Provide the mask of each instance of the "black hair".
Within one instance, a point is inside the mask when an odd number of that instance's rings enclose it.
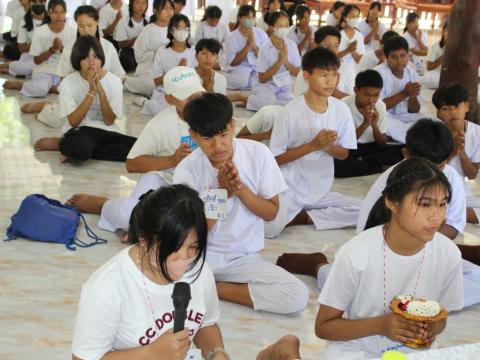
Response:
[[[345,20],[349,14],[352,10],[356,10],[360,13],[361,12],[359,7],[357,5],[349,3],[350,4],[345,5],[345,7],[343,11],[339,22],[338,23],[337,27],[339,30],[343,29]]]
[[[452,193],[451,186],[445,174],[432,163],[424,158],[413,157],[403,161],[396,165],[388,177],[385,189],[383,190],[382,195],[373,206],[370,212],[364,230],[380,225],[388,223],[391,219],[391,212],[386,205],[386,199],[399,203],[410,193],[416,193],[416,202],[430,192],[436,189],[440,186],[447,192],[447,202],[450,203]]]
[[[212,137],[218,134],[225,132],[229,123],[231,123],[233,115],[233,109],[232,104],[229,99],[225,95],[218,93],[204,93],[199,96],[194,98],[187,103],[183,111],[183,115],[191,130],[203,137]]]
[[[295,11],[294,13],[296,17],[296,23],[297,23],[295,27],[295,33],[298,33],[298,24],[300,20],[304,17],[306,13],[311,14],[311,10],[310,9],[307,5],[303,4],[299,4],[295,9]]]
[[[33,6],[38,6],[41,4],[37,4],[31,5],[34,0],[30,0],[30,6],[29,8],[26,12],[23,19],[25,24],[24,27],[27,31],[28,32],[32,31],[34,28],[33,18],[32,11]],[[45,19],[47,12],[44,4],[42,4],[43,8],[44,8],[43,15]],[[37,14],[35,15],[39,15],[41,14]]]
[[[214,5],[212,6],[208,6],[205,10],[203,17],[201,20],[202,22],[207,20],[208,19],[220,19],[222,15],[222,11],[220,7]]]
[[[311,74],[313,73],[314,69],[321,69],[330,70],[334,69],[337,70],[340,66],[340,62],[336,54],[330,50],[326,48],[321,47],[317,47],[308,51],[302,58],[302,70],[306,71]]]
[[[270,14],[267,24],[271,26],[274,26],[278,19],[282,17],[286,17],[288,20],[289,18],[288,14],[284,11],[280,10],[282,11],[277,11],[273,13]]]
[[[371,10],[375,8],[377,8],[380,12],[382,9],[381,3],[377,1],[373,1],[370,5],[367,14],[366,18],[365,20],[367,24],[368,22],[368,18]]]
[[[182,14],[174,14],[170,20],[168,25],[167,34],[167,38],[169,39],[169,43],[166,46],[166,48],[172,47],[173,45],[174,38],[173,33],[173,29],[178,26],[181,21],[185,22],[186,26],[190,29],[190,22],[187,16],[186,16]],[[188,37],[186,40],[186,44],[187,48],[191,47],[189,40],[190,40],[190,33]]]
[[[99,15],[97,9],[90,5],[82,5],[77,8],[74,14],[74,18],[76,22],[80,16],[85,15],[93,19],[97,22],[97,28],[96,35],[97,39],[100,39],[100,33],[98,24],[99,20]],[[81,36],[78,30],[77,31],[77,38]]]
[[[169,275],[166,262],[168,257],[179,250],[192,230],[196,232],[197,237],[198,253],[190,266],[189,270],[193,269],[201,261],[201,265],[195,275],[194,282],[201,273],[205,260],[208,232],[207,222],[204,211],[204,205],[197,192],[182,183],[163,187],[157,190],[144,194],[131,213],[128,237],[131,244],[138,244],[142,239],[146,244],[146,253],[156,249],[156,263],[163,277],[169,282],[173,281]]]
[[[177,4],[178,3],[183,5],[184,7],[186,4],[186,0],[173,0],[174,4]]]
[[[355,85],[356,89],[360,89],[364,87],[370,87],[380,89],[384,88],[383,87],[383,80],[380,74],[375,70],[366,70],[358,73],[355,79]]]
[[[441,49],[442,48],[445,46],[445,38],[444,34],[448,24],[447,21],[445,21],[442,27],[442,34],[441,39],[439,44]]]
[[[60,6],[64,8],[65,12],[67,12],[67,6],[65,1],[63,0],[49,0],[47,6],[47,12],[43,19],[43,24],[50,24],[51,22],[50,15],[49,17],[49,12],[53,10],[56,6]]]
[[[274,22],[272,18],[271,18],[274,13],[270,12],[270,8],[271,4],[275,2],[276,0],[268,0],[267,9],[267,10],[263,16],[263,21],[264,19],[265,24],[272,26]],[[288,20],[289,18],[289,24],[291,21],[290,17],[287,13],[287,9],[286,8],[283,0],[278,0],[280,2],[280,9],[279,11],[285,12],[287,15]],[[275,20],[276,22],[276,17]]]
[[[195,50],[196,54],[200,53],[203,49],[205,49],[211,53],[216,54],[218,55],[222,47],[221,43],[216,39],[214,38],[204,38],[200,40],[199,40],[195,46]]]
[[[70,58],[72,66],[75,70],[80,71],[81,69],[80,62],[85,59],[89,56],[90,50],[93,50],[97,58],[101,60],[102,66],[103,67],[105,63],[105,54],[103,49],[98,38],[88,35],[78,37],[73,46],[71,56]]]
[[[237,23],[239,17],[243,17],[247,16],[251,13],[256,14],[256,12],[255,8],[251,5],[245,4],[247,5],[241,5],[239,8],[237,16]]]
[[[129,19],[128,26],[133,28],[133,20],[132,20],[134,13],[134,4],[135,0],[130,0],[129,3],[128,7],[129,15]],[[148,23],[146,19],[146,12],[148,9],[148,1],[146,1],[146,6],[144,11],[142,15],[143,17],[143,24],[145,27]]]
[[[406,148],[411,156],[424,158],[435,164],[440,164],[448,159],[452,153],[454,146],[454,142],[453,137],[450,131],[443,122],[426,118],[418,121],[407,131],[406,140]]]
[[[320,28],[315,31],[314,36],[314,40],[315,44],[319,45],[327,36],[334,36],[338,38],[340,43],[341,39],[341,34],[339,30],[334,26],[330,26],[328,25]]]
[[[469,101],[469,97],[468,93],[466,89],[463,85],[456,83],[449,83],[451,84],[446,84],[438,88],[434,93],[432,97],[432,102],[437,109],[439,109],[443,106],[458,106],[460,103]]]
[[[383,45],[388,39],[394,36],[398,36],[398,33],[392,30],[388,30],[383,34],[379,43]]]
[[[157,13],[163,10],[168,2],[169,2],[173,9],[174,8],[174,4],[173,0],[154,0],[153,5],[153,10],[156,10],[157,12]],[[157,19],[157,15],[153,14],[152,14],[150,18],[150,23],[152,23],[156,21]]]
[[[419,15],[418,14],[414,12],[410,12],[409,14],[408,12],[406,19],[406,23],[405,27],[403,31],[404,33],[407,32],[408,27],[408,23],[409,24],[413,22],[418,19],[419,19]]]
[[[408,43],[405,38],[399,35],[395,35],[386,40],[383,45],[383,51],[385,56],[388,57],[391,52],[403,49],[408,53],[409,49]]]
[[[329,11],[331,13],[332,13],[340,8],[345,6],[345,3],[342,1],[335,1],[332,5],[332,6]]]

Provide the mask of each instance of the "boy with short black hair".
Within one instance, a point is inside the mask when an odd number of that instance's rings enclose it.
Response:
[[[173,0],[174,4],[174,14],[179,14],[183,12],[181,11],[185,8],[186,4],[186,0]]]
[[[218,63],[218,57],[222,47],[219,41],[213,38],[200,39],[195,46],[195,50],[197,63],[196,71],[202,81],[202,85],[207,92],[213,92],[226,94],[227,85],[227,81],[225,76],[214,69]]]
[[[359,63],[357,68],[358,72],[362,72],[362,71],[374,69],[378,65],[385,62],[385,56],[383,50],[383,44],[390,38],[394,36],[398,36],[398,33],[392,30],[384,32],[380,41],[380,46],[378,49],[369,51],[363,55]]]
[[[401,145],[387,145],[387,116],[385,103],[378,99],[383,86],[383,82],[382,78],[378,72],[374,70],[367,70],[356,75],[354,94],[343,99],[349,108],[353,118],[356,129],[357,145],[357,150],[351,150],[347,159],[343,160],[335,160],[335,177],[344,177],[363,176],[382,172],[388,167],[402,160]]]
[[[190,127],[190,134],[200,147],[181,162],[174,171],[174,183],[184,183],[199,192],[206,203],[206,212],[210,231],[206,259],[214,274],[220,299],[251,307],[255,309],[277,313],[290,313],[302,310],[306,307],[308,300],[308,289],[301,281],[281,268],[263,260],[259,254],[264,246],[264,221],[270,221],[276,217],[279,206],[279,194],[286,189],[282,174],[271,153],[265,145],[254,141],[234,138],[233,106],[225,95],[213,93],[206,93],[191,100],[184,109],[184,117]],[[218,206],[210,201],[218,201]]]
[[[347,159],[349,149],[356,149],[356,140],[354,123],[347,105],[332,96],[338,81],[340,63],[337,56],[331,51],[322,47],[318,47],[305,54],[302,60],[303,77],[308,82],[308,91],[303,95],[298,97],[286,106],[280,116],[275,120],[270,141],[270,148],[280,166],[288,187],[281,197],[279,213],[275,220],[266,224],[267,237],[276,237],[287,225],[314,224],[317,230],[324,230],[352,226],[356,223],[360,201],[331,191],[334,175],[334,159]]]

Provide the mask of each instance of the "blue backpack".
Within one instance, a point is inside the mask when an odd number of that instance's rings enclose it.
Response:
[[[27,196],[22,202],[19,209],[11,218],[11,224],[7,230],[7,240],[12,240],[18,237],[26,238],[36,241],[60,243],[64,244],[70,250],[76,250],[74,245],[81,247],[89,247],[97,244],[106,243],[107,240],[99,238],[90,228],[87,224],[83,216],[74,208],[63,204],[56,200],[50,199],[43,195],[39,194],[33,194]],[[77,229],[81,220],[82,219],[85,226],[86,234],[94,241],[88,244],[81,241],[76,237]]]

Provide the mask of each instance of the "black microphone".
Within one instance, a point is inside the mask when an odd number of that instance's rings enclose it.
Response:
[[[173,301],[174,309],[174,327],[173,332],[176,333],[183,330],[185,324],[186,312],[189,302],[191,298],[190,285],[185,282],[179,282],[174,285],[173,292],[171,296]]]

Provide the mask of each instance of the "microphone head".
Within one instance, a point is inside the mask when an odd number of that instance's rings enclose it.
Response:
[[[182,306],[186,308],[191,298],[190,284],[185,282],[179,282],[174,285],[174,287],[173,292],[171,296],[173,300],[174,307]]]

